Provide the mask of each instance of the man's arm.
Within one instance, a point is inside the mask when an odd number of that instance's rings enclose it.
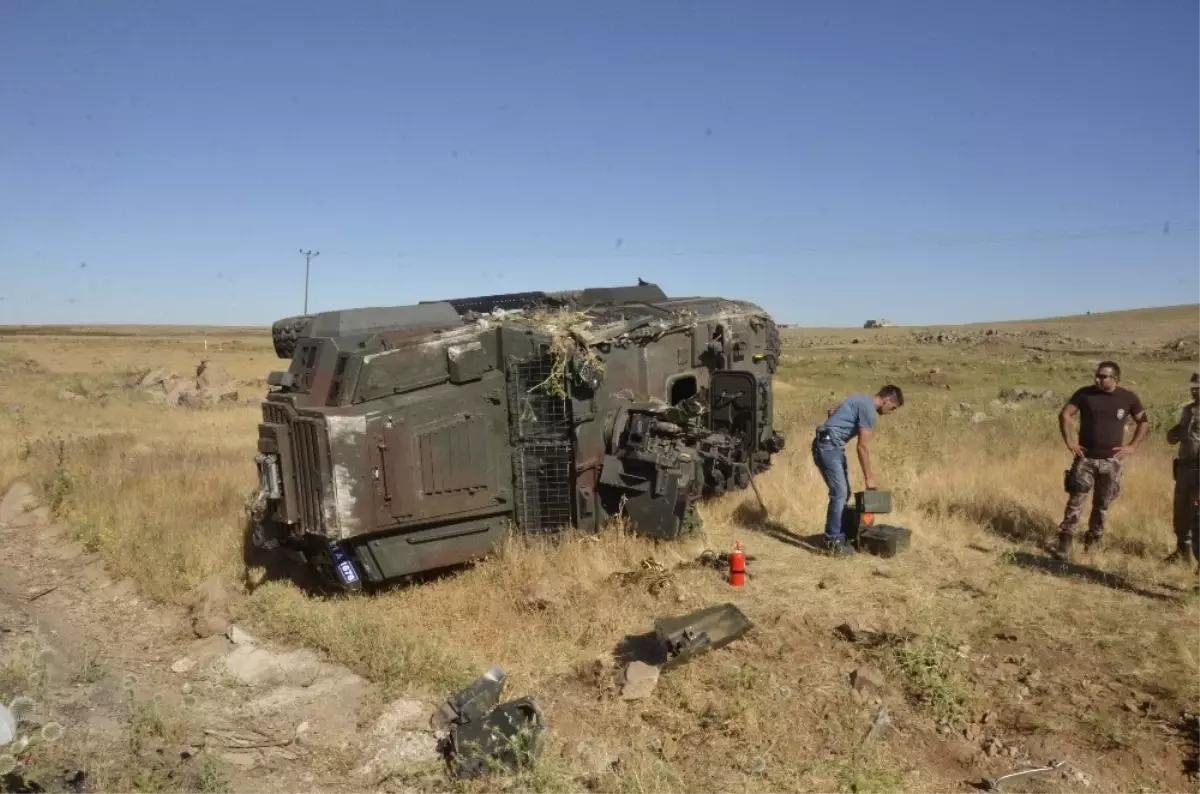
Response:
[[[1072,430],[1074,418],[1078,413],[1078,407],[1072,402],[1068,402],[1062,409],[1059,416],[1060,431],[1063,440],[1069,450],[1077,457],[1083,457],[1084,454],[1082,449],[1076,441],[1072,439]]]
[[[1166,436],[1167,443],[1170,445],[1175,445],[1180,443],[1182,439],[1183,425],[1181,420],[1172,427],[1168,429]]]
[[[865,484],[868,489],[875,489],[877,486],[870,463],[869,444],[871,436],[871,431],[862,427],[858,432],[857,441],[857,456],[864,475]]]
[[[1147,436],[1149,432],[1149,422],[1147,414],[1140,402],[1135,400],[1130,412],[1136,423],[1134,435],[1129,444],[1118,448],[1114,452],[1116,457],[1120,459],[1134,452]]]

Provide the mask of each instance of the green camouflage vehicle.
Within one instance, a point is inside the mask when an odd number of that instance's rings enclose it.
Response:
[[[613,515],[623,514],[634,532],[669,540],[696,526],[696,500],[749,486],[751,476],[767,469],[785,441],[774,428],[772,382],[780,357],[780,335],[769,313],[748,302],[715,298],[668,298],[658,286],[642,282],[635,286],[511,294],[329,312],[280,320],[273,327],[276,354],[292,362],[286,372],[271,372],[258,441],[259,489],[253,505],[255,546],[291,550],[341,588],[354,589],[481,558],[510,532],[556,533],[568,528],[597,533]]]

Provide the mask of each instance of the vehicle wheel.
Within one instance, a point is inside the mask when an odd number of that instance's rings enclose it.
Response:
[[[292,359],[298,341],[306,337],[309,331],[313,317],[309,314],[282,319],[274,323],[272,327],[272,333],[275,352],[280,359]]]

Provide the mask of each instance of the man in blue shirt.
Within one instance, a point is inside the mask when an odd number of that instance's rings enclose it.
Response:
[[[847,398],[837,408],[830,411],[826,422],[818,426],[812,445],[813,459],[829,490],[829,499],[825,529],[825,537],[830,553],[836,556],[849,556],[855,553],[853,547],[846,543],[842,525],[843,512],[849,500],[850,488],[845,446],[852,437],[857,436],[857,454],[864,476],[867,490],[876,488],[876,482],[869,458],[869,442],[879,415],[888,414],[905,404],[900,387],[887,384],[874,395],[856,394]]]

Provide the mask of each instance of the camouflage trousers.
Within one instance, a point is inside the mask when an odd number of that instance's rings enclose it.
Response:
[[[1072,536],[1081,518],[1088,494],[1092,492],[1092,503],[1087,534],[1090,538],[1097,540],[1103,535],[1109,511],[1120,493],[1123,463],[1116,458],[1102,459],[1080,457],[1072,464],[1071,477],[1076,483],[1069,495],[1064,517],[1059,527],[1062,533]]]
[[[1200,469],[1193,465],[1181,464],[1177,462],[1175,472],[1173,523],[1177,542],[1177,549],[1190,551],[1196,559],[1200,561],[1200,511],[1197,506],[1197,499],[1200,492]]]

